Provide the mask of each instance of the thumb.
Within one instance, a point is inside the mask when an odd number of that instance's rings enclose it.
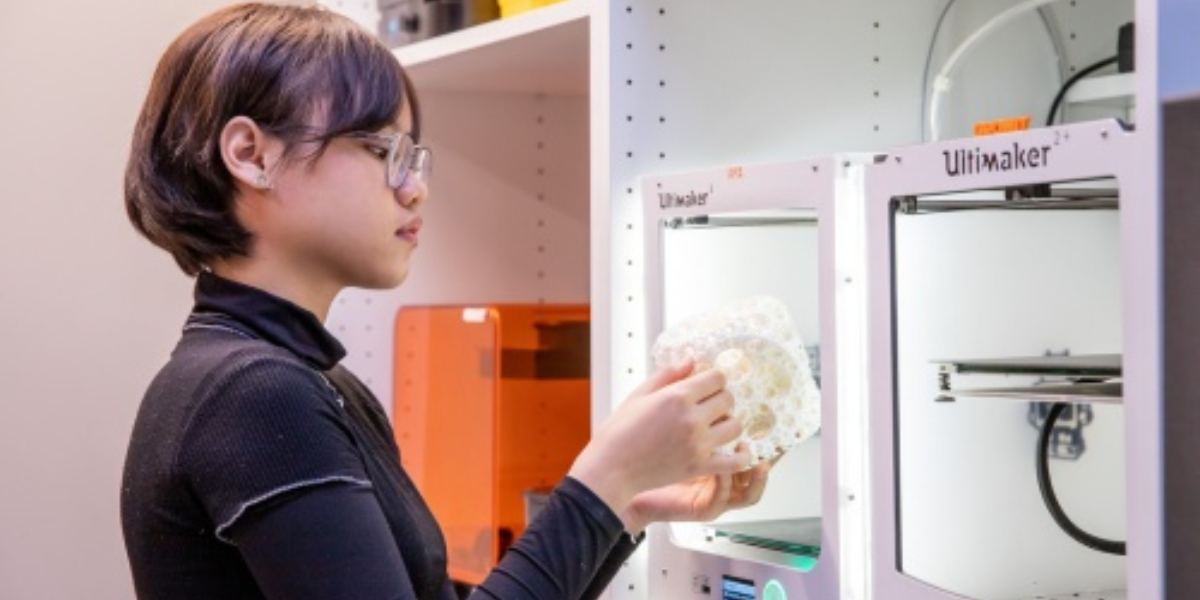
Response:
[[[744,471],[749,468],[749,464],[752,458],[749,450],[745,444],[738,444],[733,454],[713,453],[706,462],[702,470],[705,474],[732,474]]]
[[[690,358],[678,364],[660,368],[656,371],[634,390],[632,396],[639,396],[649,394],[671,384],[684,379],[694,371],[694,363]]]

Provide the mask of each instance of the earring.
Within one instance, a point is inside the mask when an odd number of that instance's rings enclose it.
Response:
[[[256,186],[261,189],[270,189],[270,183],[268,178],[265,172],[259,172],[256,178]]]

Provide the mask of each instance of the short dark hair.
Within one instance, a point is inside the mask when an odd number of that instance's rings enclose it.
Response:
[[[304,159],[317,156],[333,138],[350,132],[378,130],[397,121],[406,102],[413,116],[413,137],[419,138],[419,112],[411,83],[397,59],[379,39],[349,19],[325,9],[250,3],[224,8],[196,22],[174,40],[159,61],[135,127],[125,178],[125,208],[134,227],[153,243],[169,252],[184,272],[193,276],[214,259],[248,255],[252,235],[235,218],[233,207],[234,182],[221,157],[218,136],[232,117],[246,116],[286,144],[285,157],[301,142],[319,142],[318,150]]]

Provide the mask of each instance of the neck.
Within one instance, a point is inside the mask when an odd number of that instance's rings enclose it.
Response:
[[[275,261],[266,260],[262,257],[246,258],[241,257],[214,262],[211,266],[213,273],[223,278],[258,288],[291,302],[311,312],[323,323],[326,319],[333,300],[340,291],[342,286],[319,276],[305,275],[304,270],[286,267]]]

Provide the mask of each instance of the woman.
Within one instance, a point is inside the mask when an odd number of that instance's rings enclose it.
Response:
[[[420,208],[428,196],[431,154],[421,146],[419,105],[398,62],[378,40],[343,17],[318,9],[246,4],[215,12],[184,31],[162,56],[136,126],[126,176],[126,206],[133,225],[196,279],[194,307],[171,358],[147,389],[129,444],[121,497],[123,528],[137,594],[143,598],[371,598],[445,600],[454,598],[441,531],[402,466],[379,401],[339,363],[345,350],[322,326],[332,300],[344,287],[391,289],[404,281],[421,227]],[[681,366],[654,374],[623,403],[582,452],[543,510],[472,597],[551,600],[596,596],[634,547],[650,521],[713,518],[727,509],[756,502],[766,481],[766,467],[745,471],[746,452],[724,457],[712,451],[740,434],[721,375]]]

